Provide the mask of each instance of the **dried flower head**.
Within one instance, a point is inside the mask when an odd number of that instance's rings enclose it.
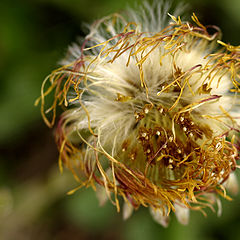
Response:
[[[95,189],[102,203],[108,198],[120,211],[119,196],[124,199],[123,213],[125,219],[131,215],[132,211],[141,205],[149,207],[154,219],[164,226],[168,224],[169,213],[173,211],[180,222],[187,225],[190,209],[204,211],[204,207],[211,207],[215,202],[220,206],[219,196],[230,199],[224,188],[237,192],[237,184],[234,174],[239,156],[239,128],[236,107],[239,103],[240,81],[240,48],[226,44],[219,40],[219,29],[215,26],[203,26],[194,13],[191,22],[182,22],[181,18],[166,14],[167,6],[156,2],[154,6],[145,4],[141,11],[135,12],[131,10],[125,15],[114,14],[95,22],[90,28],[90,32],[80,46],[76,44],[71,47],[62,67],[52,72],[44,81],[41,94],[42,114],[47,126],[54,126],[57,105],[63,106],[65,111],[60,118],[56,131],[56,140],[60,153],[59,164],[62,171],[63,165],[70,169],[80,185],[70,193],[83,186],[90,186]],[[54,92],[54,101],[52,106],[45,112],[45,98],[50,92]],[[45,115],[52,111],[52,121]],[[210,27],[215,34],[209,34]],[[47,82],[51,85],[46,89]]]

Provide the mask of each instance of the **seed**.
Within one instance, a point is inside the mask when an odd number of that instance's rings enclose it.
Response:
[[[184,117],[180,117],[180,121],[183,122],[184,121]]]
[[[218,142],[215,147],[216,147],[217,150],[220,150],[221,146],[222,146],[220,142]]]
[[[172,164],[169,164],[168,167],[170,169],[172,169],[173,168]]]
[[[143,134],[142,132],[142,137],[144,137],[144,139],[147,135],[148,134],[144,132]]]

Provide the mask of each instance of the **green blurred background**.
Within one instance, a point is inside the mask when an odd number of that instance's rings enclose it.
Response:
[[[219,219],[215,213],[208,211],[208,218],[203,217],[201,213],[191,213],[191,218],[189,226],[185,227],[177,223],[176,219],[172,216],[169,228],[165,229],[152,220],[147,210],[142,208],[128,220],[124,222],[121,216],[110,203],[100,208],[94,193],[91,189],[81,189],[73,195],[67,197],[66,192],[77,186],[72,177],[66,169],[62,176],[57,167],[58,156],[53,137],[53,131],[45,126],[41,118],[39,107],[34,107],[34,101],[39,96],[41,84],[45,76],[57,67],[57,62],[64,57],[68,45],[77,40],[77,36],[84,36],[83,29],[83,22],[90,23],[94,20],[112,12],[124,9],[128,5],[133,6],[137,2],[133,0],[8,0],[0,0],[0,153],[0,240],[46,240],[50,239],[61,240],[100,239],[104,240],[113,239],[119,240],[176,239],[192,240],[199,239],[211,240],[220,239],[237,239],[240,234],[240,197],[236,196],[232,202],[223,201],[223,216]],[[204,24],[216,24],[222,29],[224,42],[225,41],[239,46],[240,23],[240,0],[209,0],[189,1],[185,0],[189,3],[189,14],[194,11]]]

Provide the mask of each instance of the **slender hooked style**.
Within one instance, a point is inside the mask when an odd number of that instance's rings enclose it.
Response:
[[[69,52],[63,62],[63,66],[51,73],[45,80],[42,87],[40,100],[43,119],[49,127],[54,127],[57,105],[63,106],[64,112],[58,120],[55,135],[60,154],[59,161],[60,171],[65,166],[71,170],[79,185],[72,193],[81,187],[91,187],[96,191],[101,203],[108,199],[120,210],[119,198],[124,198],[123,215],[126,220],[132,212],[142,206],[149,207],[154,219],[165,227],[168,223],[170,212],[174,211],[178,220],[183,224],[187,224],[190,210],[199,210],[203,212],[206,207],[213,209],[214,204],[218,205],[220,213],[220,197],[230,199],[226,190],[236,193],[238,186],[235,174],[239,157],[239,122],[240,64],[240,47],[228,45],[220,40],[220,30],[215,26],[204,26],[193,13],[191,21],[182,21],[177,12],[169,14],[167,4],[154,2],[153,6],[146,3],[138,11],[130,10],[122,15],[114,14],[94,22],[90,27],[90,31],[81,44],[75,44],[69,48]],[[47,109],[45,98],[51,93],[55,94],[53,104]]]

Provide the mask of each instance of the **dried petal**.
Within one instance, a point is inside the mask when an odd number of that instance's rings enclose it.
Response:
[[[107,196],[106,190],[103,186],[99,185],[96,185],[96,195],[99,201],[99,205],[102,206],[106,203],[108,199],[108,194]]]
[[[218,207],[217,215],[219,218],[222,214],[222,204],[219,198],[216,198],[217,207]]]
[[[186,225],[188,224],[189,220],[190,211],[189,208],[188,208],[184,205],[183,205],[179,202],[175,202],[174,206],[175,208],[175,214],[177,218],[177,219],[181,224]]]
[[[151,207],[150,208],[150,213],[155,221],[161,225],[166,228],[167,226],[168,228],[169,220],[169,216],[164,215],[163,210],[161,208],[155,209]],[[165,213],[166,215],[166,212]]]
[[[123,209],[123,219],[126,220],[132,215],[134,209],[132,205],[130,203],[126,202],[124,202]]]
[[[230,174],[228,178],[224,184],[225,188],[231,193],[235,195],[238,193],[238,180],[235,173],[234,172],[230,173]]]

